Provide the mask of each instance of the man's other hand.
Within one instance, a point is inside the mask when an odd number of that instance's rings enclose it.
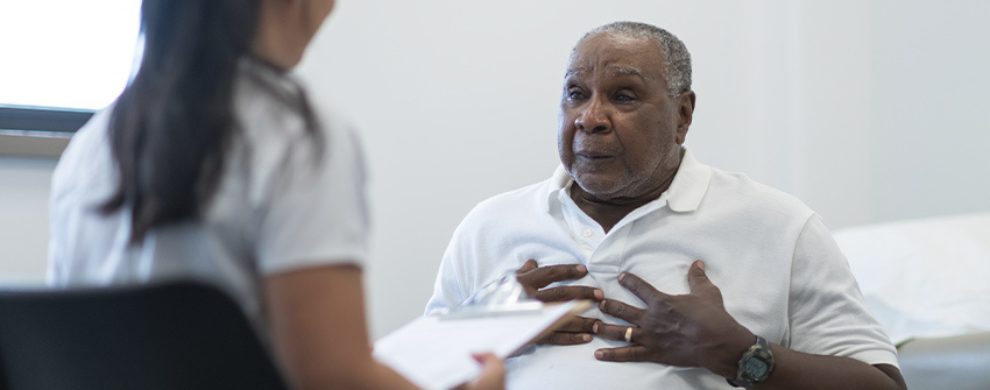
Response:
[[[649,284],[633,274],[626,273],[619,275],[619,282],[647,304],[645,310],[611,299],[601,301],[600,308],[605,313],[632,323],[634,327],[610,325],[599,322],[594,328],[594,334],[610,340],[630,341],[632,345],[624,347],[599,349],[594,353],[598,360],[619,362],[648,361],[684,367],[704,367],[717,374],[726,377],[735,377],[736,363],[746,349],[756,341],[755,335],[732,318],[724,308],[721,292],[706,276],[703,263],[696,260],[688,271],[688,278],[691,292],[685,295],[669,295],[659,291]]]
[[[529,259],[517,272],[517,279],[531,297],[544,302],[557,302],[578,299],[601,301],[604,297],[602,290],[585,286],[565,286],[549,288],[544,287],[556,282],[579,279],[587,275],[587,268],[583,265],[576,264],[558,265],[539,267],[535,260]],[[583,317],[575,317],[552,333],[534,342],[538,344],[565,345],[571,345],[589,343],[592,339],[593,326],[599,320]]]

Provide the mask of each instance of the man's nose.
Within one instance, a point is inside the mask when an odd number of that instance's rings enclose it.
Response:
[[[588,101],[580,115],[577,116],[574,123],[578,130],[584,131],[590,133],[606,131],[610,129],[610,125],[606,111],[606,108],[598,98],[593,98]]]

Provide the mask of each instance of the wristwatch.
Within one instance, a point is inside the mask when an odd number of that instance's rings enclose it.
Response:
[[[769,344],[763,337],[756,335],[757,340],[755,344],[747,349],[739,361],[735,379],[727,379],[729,384],[736,387],[750,387],[767,381],[775,365],[775,361]]]

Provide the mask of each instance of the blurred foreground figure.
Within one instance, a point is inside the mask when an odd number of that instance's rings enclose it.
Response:
[[[300,83],[286,74],[301,58],[309,42],[334,6],[333,0],[145,0],[141,9],[145,49],[139,72],[114,105],[96,115],[73,139],[53,175],[49,283],[62,287],[145,283],[169,279],[195,279],[215,284],[236,298],[270,346],[290,381],[298,389],[408,389],[414,386],[370,356],[362,283],[368,228],[363,160],[355,132],[341,116],[315,100],[311,102]],[[485,354],[485,373],[471,388],[498,389],[505,386],[502,361]]]

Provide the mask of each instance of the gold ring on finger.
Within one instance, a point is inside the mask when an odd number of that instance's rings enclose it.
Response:
[[[625,333],[624,338],[626,342],[631,342],[632,337],[633,327],[627,327],[627,329]]]

